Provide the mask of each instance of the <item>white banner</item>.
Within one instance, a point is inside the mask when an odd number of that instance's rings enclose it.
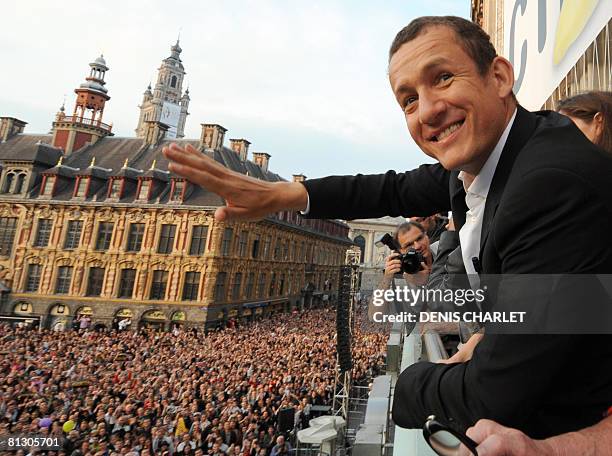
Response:
[[[529,110],[539,110],[544,103],[612,17],[612,0],[504,0],[504,55],[513,63],[515,74],[515,92],[520,103]]]

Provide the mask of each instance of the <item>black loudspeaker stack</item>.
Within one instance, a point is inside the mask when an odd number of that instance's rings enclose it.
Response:
[[[351,266],[342,266],[341,271],[339,293],[337,305],[336,319],[337,341],[337,351],[340,370],[342,372],[350,371],[352,367],[351,338],[350,317],[351,281]]]

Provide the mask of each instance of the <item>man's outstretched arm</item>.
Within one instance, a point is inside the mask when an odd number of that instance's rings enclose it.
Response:
[[[169,170],[206,189],[217,194],[226,200],[226,205],[217,209],[214,216],[219,220],[256,220],[281,210],[305,210],[310,197],[310,208],[309,217],[346,219],[376,217],[388,215],[428,215],[438,212],[450,210],[449,185],[449,173],[439,165],[424,165],[414,170],[403,173],[389,172],[377,175],[337,176],[308,180],[303,183],[283,182],[269,182],[253,178],[231,170],[189,145],[183,148],[174,144],[162,150],[169,162]]]
[[[204,188],[221,196],[226,202],[226,206],[220,207],[215,211],[215,219],[220,220],[256,220],[282,210],[305,210],[308,202],[308,195],[306,189],[301,183],[287,182],[269,182],[253,178],[231,170],[201,153],[191,145],[187,145],[184,149],[175,144],[163,149],[164,156],[170,161],[169,170]]]

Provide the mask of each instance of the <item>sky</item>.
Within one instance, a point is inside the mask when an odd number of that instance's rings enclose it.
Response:
[[[105,104],[104,121],[112,124],[116,136],[134,136],[139,113],[138,106],[149,82],[155,83],[158,68],[179,36],[191,101],[185,131],[186,138],[200,138],[201,123],[218,123],[228,129],[225,143],[229,146],[229,138],[245,138],[251,142],[249,152],[269,152],[271,170],[290,180],[292,174],[302,173],[311,178],[334,174],[377,173],[392,169],[403,171],[431,161],[420,151],[409,136],[402,113],[391,92],[387,76],[387,50],[396,33],[412,19],[422,15],[455,15],[469,18],[470,0],[302,1],[298,0],[188,1],[107,0],[103,2],[24,0],[3,4],[3,18],[0,30],[0,116],[12,116],[28,122],[25,133],[46,133],[65,96],[67,113],[72,113],[75,97],[74,90],[89,73],[89,64],[102,52],[109,68],[105,78],[111,99]]]

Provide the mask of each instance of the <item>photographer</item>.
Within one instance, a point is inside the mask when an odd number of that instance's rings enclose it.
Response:
[[[418,286],[423,285],[427,282],[431,269],[433,261],[433,254],[430,247],[430,240],[423,226],[417,222],[412,221],[401,224],[397,227],[393,237],[394,241],[399,247],[399,252],[393,252],[387,257],[385,262],[384,277],[382,282],[380,288],[387,289],[392,284],[392,280],[395,275],[400,273],[402,269],[402,262],[399,256],[417,252],[422,258],[421,267],[422,269],[413,274],[403,273],[404,278],[412,285]]]
[[[423,227],[418,223],[410,221],[399,224],[392,237],[386,235],[388,240],[381,239],[381,242],[391,249],[392,253],[386,258],[383,278],[374,292],[374,299],[368,309],[368,319],[373,322],[375,312],[381,312],[385,314],[398,314],[405,310],[415,310],[411,308],[402,308],[394,301],[390,302],[385,299],[383,304],[377,303],[376,295],[381,294],[386,290],[393,289],[397,287],[410,286],[416,287],[426,284],[432,267],[434,254],[431,250],[429,239]],[[402,273],[402,262],[407,263],[404,268],[419,269],[410,273]]]

